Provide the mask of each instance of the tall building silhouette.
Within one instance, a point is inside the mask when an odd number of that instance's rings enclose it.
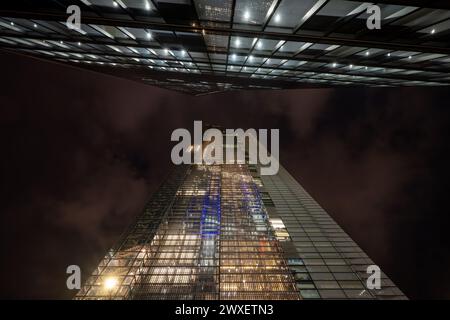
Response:
[[[282,166],[277,175],[260,175],[259,165],[249,164],[248,156],[245,163],[212,165],[198,164],[177,166],[149,201],[143,211],[124,234],[118,244],[108,252],[77,295],[75,299],[219,299],[257,300],[272,299],[402,299],[406,298],[385,274],[381,272],[381,289],[371,289],[367,288],[367,267],[374,264],[370,259]],[[200,148],[200,144],[189,149]]]

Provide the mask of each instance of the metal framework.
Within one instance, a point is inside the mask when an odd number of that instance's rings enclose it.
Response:
[[[116,245],[105,255],[74,299],[156,299],[205,300],[287,300],[331,298],[336,299],[405,299],[404,295],[385,274],[381,273],[382,289],[369,288],[366,281],[368,276],[367,267],[374,264],[370,259],[285,170],[282,166],[278,174],[271,176],[261,176],[261,166],[249,163],[248,145],[244,145],[246,158],[234,164],[197,164],[178,166],[166,179]],[[224,146],[224,155],[231,149],[236,152],[240,142],[234,138]],[[203,144],[193,144],[184,149],[187,153],[204,152]]]
[[[312,299],[405,299],[404,295],[385,274],[381,273],[382,289],[371,289],[367,287],[367,266],[375,264],[281,166],[279,174],[272,176],[259,176],[258,166],[246,164],[226,164],[222,165],[195,165],[177,168],[165,181],[115,247],[108,251],[74,299],[137,299],[224,300],[281,299],[285,300]]]
[[[368,4],[362,1],[332,0],[187,0],[180,1],[164,0],[81,0],[77,1],[59,0],[38,1],[14,0],[0,4],[0,47],[88,68],[125,77],[150,84],[193,94],[198,94],[245,89],[269,89],[349,86],[450,86],[450,6],[448,1],[375,1],[381,9],[381,30],[369,30],[366,26]],[[81,7],[81,30],[69,30],[65,24],[67,17],[66,8],[75,3]]]
[[[188,167],[187,172],[178,171],[171,181],[177,181],[179,185],[176,194],[169,180],[169,187],[161,189],[157,197],[150,201],[144,213],[125,235],[116,248],[109,251],[96,270],[77,295],[76,299],[218,299],[222,300],[235,299],[300,299],[293,275],[288,267],[279,241],[269,219],[258,189],[246,165],[227,165],[205,166]],[[169,208],[159,206],[160,202],[171,203]],[[150,228],[156,227],[155,232],[146,232]]]

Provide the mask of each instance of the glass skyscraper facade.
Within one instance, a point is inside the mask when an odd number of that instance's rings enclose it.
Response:
[[[282,166],[276,175],[268,176],[260,175],[259,165],[252,165],[247,162],[240,164],[205,165],[201,164],[177,166],[149,201],[143,211],[124,234],[116,246],[109,251],[78,293],[75,299],[158,299],[209,300],[289,300],[312,299],[406,299],[403,294],[383,272],[381,276],[381,289],[367,289],[367,266],[375,264],[309,195]]]
[[[450,86],[450,1],[392,0],[376,1],[381,11],[381,30],[368,30],[366,23],[370,4],[359,0],[48,0],[38,1],[6,0],[0,3],[0,49],[123,77],[144,83],[195,95],[241,90],[368,86],[372,87]],[[229,165],[194,165],[177,167],[148,202],[145,208],[114,248],[108,252],[77,295],[77,299],[394,299],[406,298],[383,272],[381,289],[367,289],[367,267],[374,263],[288,173],[283,167],[275,176],[260,176],[258,166],[246,164]],[[69,29],[66,24],[69,5],[78,5],[81,11],[81,29]]]
[[[312,88],[352,86],[388,87],[411,86],[450,86],[450,50],[449,45],[450,1],[394,0],[375,1],[380,10],[380,29],[370,30],[367,25],[369,3],[361,0],[117,0],[42,0],[38,1],[18,0],[2,0],[0,6],[0,48],[127,78],[144,83],[196,95],[227,91],[266,89]],[[65,10],[71,5],[78,5],[81,11],[81,29],[69,29],[66,24],[69,15]]]

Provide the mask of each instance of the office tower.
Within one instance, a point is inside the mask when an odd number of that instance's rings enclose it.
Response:
[[[367,22],[372,14],[371,4],[361,0],[182,0],[51,0],[47,1],[3,0],[0,6],[0,48],[127,78],[148,84],[196,95],[239,90],[307,88],[362,86],[379,87],[422,86],[449,86],[450,52],[448,36],[450,12],[450,1],[390,0],[378,1],[380,29],[368,29]],[[81,11],[81,29],[69,29],[66,24],[69,15],[66,11],[70,5],[78,5]]]
[[[249,164],[248,157],[246,163],[212,165],[198,164],[177,166],[152,197],[141,214],[124,234],[116,246],[108,252],[77,295],[75,299],[148,299],[225,300],[232,299],[245,300],[286,299],[290,300],[309,299],[402,299],[406,298],[387,276],[382,272],[381,289],[367,289],[367,267],[374,264],[370,259],[289,174],[282,166],[277,175],[260,175],[259,165]]]

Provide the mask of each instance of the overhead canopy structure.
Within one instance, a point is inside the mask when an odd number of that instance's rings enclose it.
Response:
[[[195,95],[234,90],[358,86],[450,86],[450,1],[394,0],[373,2],[381,8],[381,29],[369,30],[366,25],[370,3],[359,1],[334,0],[81,0],[4,0],[0,6],[0,48],[76,65]],[[71,30],[66,27],[67,7],[74,4],[81,8],[81,30]]]

